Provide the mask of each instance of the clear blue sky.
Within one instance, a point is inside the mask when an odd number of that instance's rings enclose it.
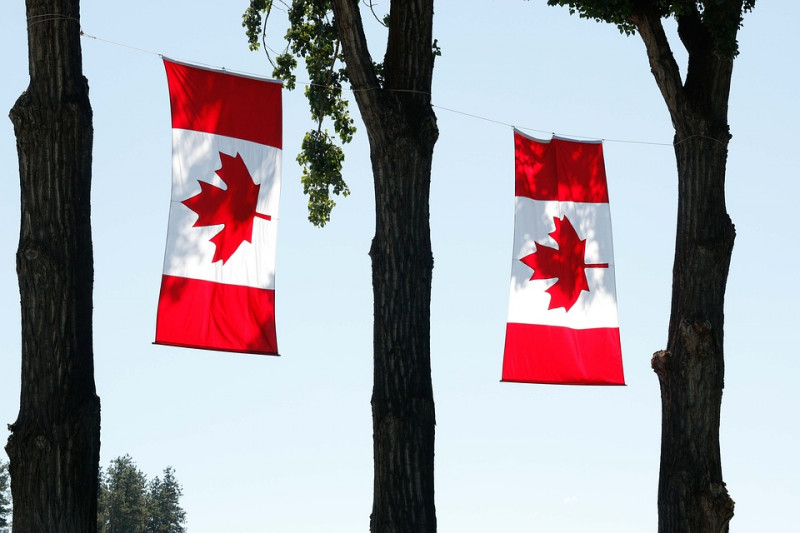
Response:
[[[581,20],[544,2],[439,0],[434,29],[444,54],[436,63],[433,98],[439,122],[431,198],[432,235],[435,258],[432,310],[432,371],[437,412],[436,501],[440,532],[555,532],[636,533],[655,531],[660,434],[660,395],[649,357],[666,344],[675,220],[676,182],[671,125],[638,37],[625,38],[613,26]],[[84,64],[94,111],[93,221],[95,261],[94,328],[97,389],[102,401],[102,465],[128,452],[150,478],[172,464],[183,487],[190,532],[367,532],[372,499],[371,356],[371,283],[368,253],[374,224],[371,173],[364,128],[346,151],[345,176],[354,194],[339,202],[329,226],[321,230],[309,225],[295,157],[309,121],[302,90],[284,94],[284,169],[277,269],[277,323],[281,358],[199,351],[152,345],[170,194],[171,139],[166,80],[160,59],[153,54],[84,37]],[[721,439],[724,477],[736,506],[735,531],[786,531],[796,523],[800,448],[796,302],[798,298],[795,198],[800,197],[797,168],[798,74],[787,58],[799,49],[800,3],[762,1],[745,19],[731,93],[727,201],[737,232],[726,305],[726,386],[723,401]],[[582,388],[499,383],[508,296],[513,224],[513,148],[511,127],[454,113],[446,107],[522,128],[529,134],[604,138],[614,231],[620,321],[627,388]],[[271,71],[263,52],[249,53],[240,23],[247,2],[145,0],[134,5],[83,0],[82,27],[89,35],[177,58],[269,77]],[[12,423],[19,406],[20,333],[15,258],[19,223],[17,155],[11,122],[0,120],[0,297],[0,423]],[[3,9],[1,109],[8,110],[28,83],[24,2],[16,0]],[[366,18],[375,59],[382,57],[382,28]],[[276,15],[269,44],[281,49],[284,18]]]

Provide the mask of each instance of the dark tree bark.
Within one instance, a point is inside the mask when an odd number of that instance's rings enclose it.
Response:
[[[27,0],[28,39],[30,84],[11,110],[18,146],[21,194],[21,222],[17,264],[21,301],[22,333],[22,360],[20,410],[6,447],[9,458],[14,509],[12,530],[22,532],[96,532],[100,407],[93,378],[92,322],[93,271],[90,214],[92,119],[87,83],[82,74],[79,14],[79,0]]]
[[[632,19],[646,46],[651,68],[669,110],[675,130],[675,148],[678,170],[678,213],[671,310],[667,349],[653,355],[652,366],[659,379],[662,398],[662,444],[658,494],[659,532],[681,532],[726,533],[733,514],[734,504],[723,483],[719,439],[720,413],[724,382],[723,325],[724,296],[735,235],[734,227],[726,210],[724,188],[728,142],[730,138],[727,113],[733,61],[733,51],[720,49],[720,42],[712,37],[708,26],[696,12],[677,16],[679,36],[690,55],[686,80],[682,82],[659,17],[655,12],[638,12]],[[705,20],[739,20],[742,3],[728,2],[706,8]],[[736,29],[730,39],[735,42]]]
[[[431,87],[433,67],[432,34],[433,0],[407,0],[391,2],[389,34],[384,66],[384,83],[379,81],[367,48],[357,0],[333,0],[333,9],[349,75],[357,102],[368,133],[374,178],[376,206],[376,230],[370,253],[373,269],[374,315],[374,384],[372,400],[374,441],[374,497],[370,528],[373,533],[423,533],[436,531],[434,496],[434,441],[435,417],[430,368],[430,305],[433,262],[429,222],[429,197],[433,148],[438,136],[437,122],[431,106]]]

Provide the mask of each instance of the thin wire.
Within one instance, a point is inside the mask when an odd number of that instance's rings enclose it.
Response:
[[[511,124],[496,120],[465,112],[442,106],[430,104],[435,108],[476,119],[485,121],[504,126],[513,127],[511,128],[515,127]],[[545,132],[542,130],[534,130],[531,128],[525,128],[533,131],[537,131],[545,133],[552,133],[550,132]]]
[[[434,108],[507,127],[540,133],[548,135],[595,140],[606,142],[663,146],[673,146],[673,143],[669,143],[620,139],[612,139],[580,135],[563,134],[531,127],[520,126],[486,117],[438,105],[430,104]],[[82,36],[103,42],[145,53],[163,57],[160,53],[100,38],[81,31]],[[199,65],[251,76],[261,76],[263,75],[240,71],[236,71],[198,62],[191,62]],[[391,89],[392,92],[419,94],[431,96],[429,92],[410,89]],[[675,146],[694,137],[703,137],[724,144],[723,142],[713,138],[700,135],[694,135],[675,142]],[[353,93],[377,90],[382,90],[379,88],[372,87],[364,89],[345,89]],[[314,84],[310,82],[297,81],[300,85],[326,87],[321,84]]]
[[[114,45],[163,58],[163,54],[154,51],[133,46],[105,39],[86,33],[82,29],[81,36]],[[194,65],[202,66],[214,69],[247,76],[259,78],[264,78],[264,74],[251,73],[243,71],[232,70],[227,68],[196,61],[189,61],[176,58],[172,58],[180,62],[190,63]]]
[[[81,36],[85,37],[110,44],[130,49],[144,53],[150,54],[162,57],[162,54],[149,50],[108,40],[86,33],[81,29]]]
[[[691,135],[674,143],[676,146],[680,144],[693,138],[701,138],[717,142],[719,144],[725,146],[726,142],[720,140],[715,138],[699,134],[694,134],[696,135]]]
[[[56,13],[47,13],[49,14],[44,14],[27,17],[28,24],[28,28],[41,23],[53,21],[59,21],[63,20],[68,21],[74,21],[80,24],[79,18],[64,15]]]
[[[432,107],[443,110],[481,120],[505,126],[522,130],[531,131],[552,135],[556,135],[569,138],[578,138],[594,140],[600,140],[604,142],[610,142],[667,146],[672,146],[672,143],[667,143],[644,141],[640,141],[620,139],[612,139],[595,137],[582,135],[562,134],[547,130],[543,130],[530,127],[520,126],[477,115],[454,109],[432,104]]]

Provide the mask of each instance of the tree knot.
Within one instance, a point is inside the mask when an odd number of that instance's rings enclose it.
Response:
[[[713,353],[712,345],[713,341],[712,332],[712,326],[709,320],[685,320],[680,323],[679,329],[682,340],[687,351],[691,354],[702,356]]]
[[[727,533],[729,530],[729,523],[734,514],[735,503],[730,497],[724,482],[710,483],[708,490],[710,495],[711,505],[715,508],[712,514],[720,517],[721,521],[715,529],[720,533]]]
[[[34,443],[37,449],[41,450],[45,450],[49,447],[47,439],[43,435],[39,435],[34,439]]]
[[[651,367],[660,379],[664,379],[666,376],[669,359],[671,357],[671,353],[666,350],[661,350],[654,353],[651,359]]]

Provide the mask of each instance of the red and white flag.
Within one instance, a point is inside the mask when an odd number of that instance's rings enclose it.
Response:
[[[193,66],[165,59],[171,106],[173,155],[172,199],[156,329],[156,344],[277,355],[275,323],[275,258],[281,169],[282,135],[281,83]]]
[[[547,141],[538,141],[515,131],[515,230],[508,318],[502,376],[502,381],[566,384],[624,385],[617,312],[611,222],[601,142],[580,142],[557,138]]]

